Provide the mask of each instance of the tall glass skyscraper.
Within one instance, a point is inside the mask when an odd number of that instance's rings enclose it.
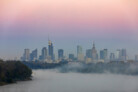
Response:
[[[28,49],[24,49],[23,61],[29,61],[30,59],[30,50]]]
[[[84,59],[83,50],[82,52],[82,47],[78,45],[77,48],[77,58],[79,61],[83,61]]]
[[[54,52],[53,48],[54,50],[53,45],[52,43],[49,39],[48,44],[49,55],[52,61],[53,59],[54,61]]]
[[[86,52],[86,58],[92,58],[92,49],[87,49]]]
[[[69,54],[69,58],[70,60],[74,60],[75,58],[74,54]]]
[[[108,60],[108,50],[106,49],[102,50],[100,52],[100,59],[106,61]]]
[[[42,60],[44,60],[45,61],[47,57],[47,49],[48,48],[44,47],[42,49]]]
[[[64,58],[64,50],[63,49],[59,49],[58,52],[58,59],[60,60]]]
[[[110,61],[114,61],[115,59],[115,54],[114,53],[110,53]]]
[[[126,61],[127,59],[127,53],[126,49],[122,49],[121,52],[121,60]]]
[[[36,61],[37,59],[37,57],[38,53],[36,52],[38,52],[36,48],[35,51],[34,49],[30,55],[30,61]]]

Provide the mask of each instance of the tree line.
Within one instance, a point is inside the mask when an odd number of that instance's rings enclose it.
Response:
[[[25,65],[19,61],[6,61],[0,60],[0,85],[6,84],[9,83],[13,83],[17,81],[22,81],[31,79],[32,71],[32,70]]]

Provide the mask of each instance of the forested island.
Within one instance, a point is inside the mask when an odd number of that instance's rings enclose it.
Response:
[[[18,82],[16,81],[20,81],[31,80],[32,70],[22,63],[23,62],[17,61],[6,61],[0,60],[0,86],[3,85]]]

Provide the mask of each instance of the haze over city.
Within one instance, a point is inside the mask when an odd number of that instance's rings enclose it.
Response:
[[[137,38],[138,32],[138,0],[45,0],[11,0],[13,1],[7,0],[1,0],[0,3],[0,45],[1,43],[0,52],[0,58],[7,59],[14,59],[14,57],[20,58],[25,48],[28,48],[32,50],[38,48],[40,53],[42,47],[48,47],[48,34],[54,45],[54,50],[56,55],[58,49],[64,49],[67,56],[70,52],[76,54],[76,49],[77,45],[81,45],[83,48],[83,53],[85,54],[86,49],[92,49],[92,42],[95,41],[97,50],[99,51],[106,48],[110,51],[115,51],[118,49],[126,48],[129,55],[132,60],[137,53],[138,55],[138,36]]]

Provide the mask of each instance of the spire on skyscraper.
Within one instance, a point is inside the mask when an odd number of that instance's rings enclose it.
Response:
[[[98,60],[97,51],[95,47],[95,42],[93,41],[92,54],[92,60],[97,60],[97,58]]]
[[[50,39],[48,42],[48,45],[51,45],[52,43]]]
[[[54,60],[54,51],[53,48],[54,50],[53,45],[51,39],[50,41],[48,37],[48,43],[49,55],[52,60]]]
[[[51,45],[52,43],[50,39],[49,38],[49,34],[48,37],[48,45]]]

